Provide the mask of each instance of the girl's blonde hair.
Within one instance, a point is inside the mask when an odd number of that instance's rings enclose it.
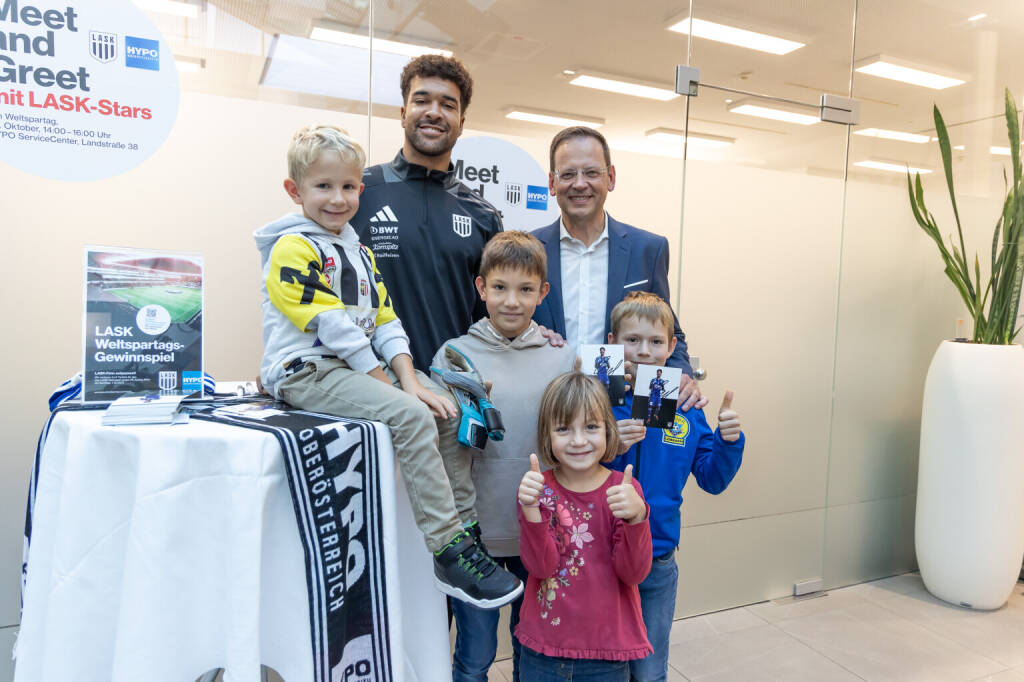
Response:
[[[548,468],[559,465],[553,456],[550,431],[554,426],[570,424],[579,414],[604,423],[606,447],[602,462],[611,462],[617,455],[621,446],[617,426],[609,401],[606,389],[598,380],[576,371],[560,375],[549,383],[540,401],[538,423],[538,457]]]

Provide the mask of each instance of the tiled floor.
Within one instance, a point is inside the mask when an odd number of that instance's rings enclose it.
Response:
[[[995,612],[976,612],[949,605],[927,594],[919,575],[909,574],[835,590],[817,598],[769,602],[677,621],[672,628],[669,681],[723,682],[728,681],[880,681],[963,682],[990,680],[994,682],[1024,682],[1024,584],[1018,583],[1007,605]],[[492,667],[490,682],[511,681],[511,660],[503,660]]]

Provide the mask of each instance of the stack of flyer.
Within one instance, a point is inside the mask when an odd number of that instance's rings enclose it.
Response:
[[[150,424],[176,424],[188,422],[188,415],[179,411],[182,401],[194,393],[181,391],[155,391],[153,392],[139,392],[127,393],[110,404],[103,416],[102,423],[106,426]]]

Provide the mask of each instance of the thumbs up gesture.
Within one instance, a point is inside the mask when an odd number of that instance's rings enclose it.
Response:
[[[718,426],[720,435],[722,439],[728,442],[734,442],[739,439],[741,431],[740,419],[738,413],[732,409],[733,391],[727,390],[720,407],[718,415]]]
[[[544,478],[541,472],[538,458],[536,454],[530,454],[530,470],[525,473],[521,481],[518,492],[518,497],[520,505],[524,508],[524,513],[528,510],[533,511],[539,518],[539,513],[537,509],[539,506],[539,499],[544,489]]]
[[[646,517],[646,506],[632,483],[633,465],[629,464],[624,470],[622,482],[618,485],[609,487],[606,493],[608,505],[614,516],[621,519],[632,525],[644,521]]]

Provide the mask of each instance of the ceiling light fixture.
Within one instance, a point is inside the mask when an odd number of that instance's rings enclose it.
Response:
[[[965,150],[965,145],[960,144],[962,145],[956,145],[952,146],[952,149],[955,150],[961,151]],[[938,137],[932,137],[931,136],[930,141],[934,142],[938,141]]]
[[[909,133],[897,131],[873,128],[869,128],[856,131],[853,134],[884,139],[902,141],[921,144],[929,142],[930,139],[928,135]]]
[[[316,21],[313,25],[309,37],[314,40],[318,40],[361,49],[371,49],[371,41],[368,36],[355,33],[353,28],[327,22]],[[415,57],[426,54],[434,54],[451,57],[452,51],[422,44],[399,42],[375,37],[372,41],[372,51],[377,52],[383,52],[411,57]]]
[[[855,67],[856,71],[867,74],[929,88],[939,90],[965,83],[964,79],[943,75],[914,64],[882,55],[876,55],[856,62]]]
[[[904,173],[909,172],[913,173],[928,174],[934,172],[930,169],[908,166],[905,164],[868,160],[853,163],[854,166],[886,171]]]
[[[598,128],[605,124],[605,119],[580,115],[521,107],[516,106],[505,110],[505,116],[509,119],[562,127],[575,126],[587,126],[593,128]]]
[[[193,4],[176,0],[133,0],[134,4],[138,7],[145,10],[189,18],[196,18],[198,15],[199,7]]]
[[[174,55],[174,59],[178,73],[195,73],[199,72],[205,68],[205,59],[199,58],[176,55]]]
[[[589,88],[662,101],[668,101],[676,98],[680,95],[669,87],[660,87],[640,81],[590,72],[578,71],[576,77],[571,80],[569,84]]]
[[[968,21],[971,22],[977,21],[987,17],[987,13],[980,13],[975,15],[968,18]]]
[[[708,149],[716,149],[730,146],[736,142],[735,138],[695,132],[691,131],[687,135],[682,130],[661,127],[649,130],[645,134],[648,140],[665,144],[679,145],[685,143],[691,147],[700,147]]]
[[[820,116],[800,113],[786,109],[771,106],[754,99],[744,99],[730,104],[727,108],[728,112],[776,120],[803,125],[812,125],[820,122]]]
[[[695,18],[692,21],[693,36],[755,50],[779,55],[783,55],[803,47],[804,43],[798,42],[722,24]],[[667,27],[667,30],[688,35],[691,30],[691,20],[689,16]]]

